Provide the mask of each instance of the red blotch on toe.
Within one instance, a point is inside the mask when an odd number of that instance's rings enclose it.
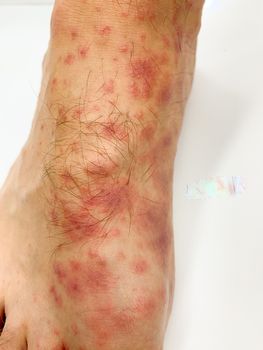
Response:
[[[148,271],[149,267],[149,266],[146,260],[142,259],[138,259],[132,263],[132,269],[133,273],[137,274],[138,275],[142,275],[146,273]]]
[[[76,58],[75,55],[71,54],[69,54],[65,57],[64,62],[66,65],[72,65],[75,61]]]
[[[107,36],[111,34],[112,30],[112,28],[110,26],[107,25],[97,28],[97,31],[99,35],[103,36]]]
[[[79,51],[79,54],[80,58],[84,59],[88,56],[89,48],[90,47],[86,47],[82,46],[84,47],[80,47],[78,53]]]

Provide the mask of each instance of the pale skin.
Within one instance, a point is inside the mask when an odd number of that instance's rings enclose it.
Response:
[[[105,350],[161,350],[172,306],[174,287],[174,265],[172,215],[172,190],[173,166],[185,105],[191,89],[195,60],[196,42],[200,24],[203,0],[110,0],[56,0],[52,18],[50,43],[43,65],[43,81],[30,137],[14,165],[0,193],[0,317],[3,321],[0,342],[0,350]]]

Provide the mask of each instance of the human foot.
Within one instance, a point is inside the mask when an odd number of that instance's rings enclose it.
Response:
[[[185,104],[191,87],[194,66],[196,41],[201,15],[202,1],[113,1],[108,4],[98,1],[57,0],[53,16],[50,46],[45,59],[43,82],[35,119],[29,140],[14,166],[1,193],[0,206],[0,252],[2,259],[0,270],[0,309],[4,310],[7,317],[0,343],[0,349],[79,350],[115,349],[128,350],[160,350],[171,309],[173,290],[172,188],[173,162]]]

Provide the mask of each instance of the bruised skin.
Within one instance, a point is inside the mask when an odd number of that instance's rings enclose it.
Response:
[[[1,232],[7,232],[0,245],[5,247],[5,258],[0,270],[4,281],[0,287],[0,300],[4,299],[7,321],[5,328],[25,327],[28,349],[75,350],[119,349],[124,350],[162,350],[163,340],[172,305],[174,282],[172,219],[172,191],[173,163],[185,105],[191,86],[194,67],[196,39],[200,23],[202,1],[150,1],[146,0],[128,1],[83,1],[57,0],[52,19],[50,45],[43,66],[44,74],[38,107],[29,140],[13,168],[2,192],[0,202]],[[12,286],[19,279],[19,296]],[[16,263],[12,256],[18,256]],[[9,277],[4,273],[9,269]]]

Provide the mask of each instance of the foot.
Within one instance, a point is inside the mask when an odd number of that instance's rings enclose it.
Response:
[[[173,165],[185,104],[190,91],[194,68],[196,43],[203,1],[171,0],[108,1],[94,0],[57,0],[52,19],[50,44],[43,66],[43,82],[33,127],[28,141],[12,169],[0,195],[0,318],[3,330],[0,339],[0,349],[65,350],[161,350],[173,300],[174,278],[172,219],[172,189]]]

